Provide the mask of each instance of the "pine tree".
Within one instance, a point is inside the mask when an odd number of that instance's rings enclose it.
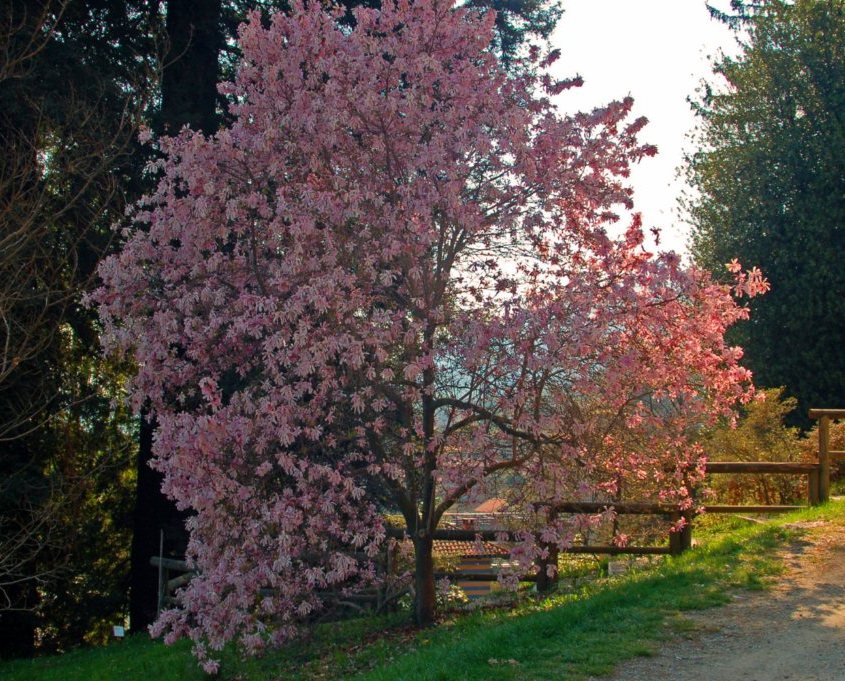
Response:
[[[845,143],[845,4],[840,0],[769,0],[757,3],[734,3],[734,13],[721,17],[732,24],[742,38],[742,51],[737,58],[722,57],[713,67],[719,82],[706,87],[695,107],[700,119],[698,150],[689,157],[688,178],[695,192],[686,204],[693,227],[691,249],[696,262],[716,273],[726,274],[723,266],[733,258],[760,267],[772,285],[771,294],[753,302],[752,319],[739,327],[735,339],[746,349],[746,363],[754,371],[757,384],[774,387],[785,386],[787,393],[798,398],[797,422],[806,425],[807,408],[845,405],[845,328],[841,321],[845,308],[845,271],[840,260],[845,244],[845,159],[841,152]]]

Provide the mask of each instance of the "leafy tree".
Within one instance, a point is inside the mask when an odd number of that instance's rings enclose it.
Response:
[[[166,33],[168,48],[162,72],[161,106],[153,117],[155,129],[175,134],[185,125],[209,135],[216,130],[220,120],[228,115],[228,101],[216,92],[220,73],[233,77],[239,50],[236,41],[237,29],[251,8],[259,8],[266,16],[271,9],[287,10],[288,3],[283,1],[257,3],[240,0],[169,0],[166,4]],[[138,486],[133,538],[130,612],[133,631],[144,631],[154,620],[157,589],[157,575],[150,569],[149,558],[161,550],[159,542],[162,536],[165,554],[182,556],[187,539],[184,530],[185,515],[177,511],[172,502],[161,495],[161,475],[149,467],[155,424],[144,415],[141,420],[137,474]],[[496,10],[494,47],[506,62],[513,66],[517,55],[531,39],[548,39],[560,14],[559,4],[543,0],[483,0],[474,6]],[[378,7],[378,0],[345,0],[341,4],[346,10],[345,23],[354,23],[352,10],[358,6]]]
[[[841,153],[845,139],[845,6],[841,0],[766,0],[753,3],[733,2],[734,12],[721,17],[738,29],[742,48],[739,57],[722,57],[713,67],[719,81],[706,87],[695,107],[700,120],[697,151],[688,158],[688,179],[695,192],[686,201],[692,228],[691,250],[696,262],[721,276],[724,264],[735,258],[759,265],[772,286],[772,294],[752,303],[751,321],[740,324],[733,338],[745,348],[747,362],[759,384],[784,387],[799,400],[794,422],[806,425],[808,407],[845,405],[845,328],[840,321],[845,310],[845,272],[839,259],[845,245],[845,159]]]
[[[215,131],[220,120],[228,115],[228,102],[216,93],[220,72],[232,77],[239,52],[236,41],[237,29],[255,3],[236,0],[228,2],[217,0],[167,0],[166,29],[168,49],[162,72],[161,105],[153,118],[157,130],[175,134],[185,125],[208,134]],[[138,486],[132,549],[132,567],[130,605],[132,628],[142,632],[154,621],[157,590],[157,575],[150,569],[149,558],[162,550],[159,541],[163,536],[163,550],[167,555],[182,556],[187,540],[184,528],[185,518],[161,492],[162,475],[150,469],[155,424],[143,415],[141,419],[137,473]],[[507,1],[477,2],[477,7],[496,10],[494,48],[509,65],[515,64],[515,58],[531,39],[548,39],[560,14],[559,4],[533,0]],[[345,23],[355,23],[351,11],[358,6],[378,7],[378,0],[346,0],[340,4],[346,9]],[[274,8],[286,10],[288,2],[266,2],[258,5],[265,16]]]
[[[94,282],[97,263],[114,239],[109,224],[122,213],[144,156],[134,138],[155,77],[154,42],[145,5],[120,2],[25,2],[14,0],[0,6],[0,132],[4,153],[0,165],[0,537],[0,654],[25,654],[33,649],[35,627],[52,625],[44,606],[58,596],[79,597],[79,614],[90,622],[116,609],[102,607],[74,587],[91,575],[91,565],[72,549],[74,538],[93,552],[109,543],[104,536],[79,530],[91,519],[82,512],[122,515],[111,503],[112,481],[98,479],[109,456],[108,467],[125,467],[128,457],[122,448],[111,449],[113,429],[124,427],[127,414],[111,409],[105,389],[115,385],[94,375],[111,369],[97,358],[96,316],[79,306],[80,297]],[[126,588],[114,571],[102,574],[111,594]],[[85,438],[68,435],[73,422],[85,432]]]
[[[156,627],[170,639],[190,635],[207,670],[218,668],[209,653],[237,635],[248,652],[293,636],[333,591],[342,593],[374,580],[372,558],[384,538],[383,511],[399,511],[415,548],[415,621],[431,624],[435,606],[432,536],[444,512],[463,497],[508,480],[514,504],[530,517],[537,501],[554,505],[576,476],[592,498],[610,499],[622,473],[650,483],[653,494],[689,505],[684,474],[701,456],[690,435],[752,394],[747,372],[736,364],[740,353],[723,342],[724,329],[747,312],[734,303],[729,287],[714,284],[701,271],[680,269],[678,256],[646,252],[638,218],[618,238],[607,234],[617,206],[632,203],[624,180],[631,164],[654,149],[636,142],[643,120],[628,121],[631,100],[563,118],[547,98],[573,85],[554,81],[542,71],[551,59],[534,50],[509,74],[491,50],[495,18],[437,0],[419,0],[355,10],[353,27],[340,25],[345,11],[300,4],[264,23],[256,13],[241,33],[242,59],[235,82],[223,86],[233,99],[233,125],[209,137],[190,132],[159,140],[161,180],[135,210],[132,234],[123,251],[100,266],[105,286],[96,293],[108,346],[137,358],[139,371],[130,388],[136,409],[148,399],[160,426],[153,448],[166,492],[192,513],[188,556],[200,573],[180,595],[181,609],[165,613]],[[512,552],[520,571],[531,570],[541,550],[529,534]],[[568,523],[546,522],[542,541],[563,546],[572,540]],[[735,266],[736,292],[754,294],[766,288],[757,271],[747,276]],[[389,489],[389,509],[377,492]]]

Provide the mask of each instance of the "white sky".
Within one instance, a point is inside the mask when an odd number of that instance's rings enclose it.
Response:
[[[691,148],[685,137],[695,125],[688,101],[704,77],[711,78],[710,59],[720,48],[731,54],[736,52],[734,36],[726,26],[710,18],[704,0],[563,0],[564,13],[552,38],[552,44],[563,52],[553,71],[560,77],[580,74],[585,82],[584,87],[563,93],[557,101],[563,111],[588,110],[631,94],[635,98],[634,116],[645,115],[650,121],[641,134],[641,139],[658,147],[658,156],[644,160],[632,172],[635,209],[642,212],[645,227],[658,226],[662,229],[661,246],[684,252],[688,230],[678,216],[676,203],[684,182],[676,177],[676,170],[682,163],[683,151]],[[710,3],[724,8],[728,1]]]

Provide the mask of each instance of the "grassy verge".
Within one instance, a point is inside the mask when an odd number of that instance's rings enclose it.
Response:
[[[321,628],[311,639],[258,660],[242,662],[233,655],[225,657],[222,679],[245,681],[269,681],[273,679],[357,679],[371,681],[468,681],[476,679],[554,679],[578,681],[610,672],[616,664],[631,657],[650,655],[662,639],[688,632],[691,623],[682,615],[685,611],[708,608],[727,602],[733,589],[760,589],[780,573],[782,566],[776,550],[805,530],[788,527],[796,522],[822,520],[845,525],[845,502],[834,502],[824,507],[803,511],[762,525],[734,519],[715,524],[702,521],[695,533],[700,546],[683,556],[665,560],[649,569],[589,585],[577,592],[524,603],[515,608],[455,615],[433,629],[414,633],[398,616],[353,621]],[[0,679],[11,681],[190,681],[203,679],[184,644],[170,648],[140,637],[101,649],[80,651],[53,658],[0,663]]]

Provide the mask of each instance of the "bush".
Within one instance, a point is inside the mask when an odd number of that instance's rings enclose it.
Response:
[[[807,443],[812,441],[801,438],[798,429],[784,425],[785,417],[797,407],[796,398],[784,397],[784,388],[762,390],[764,399],[756,400],[746,406],[735,428],[725,423],[713,429],[705,439],[705,449],[711,461],[791,461],[812,460],[816,457],[813,443],[812,455],[808,454]],[[711,477],[711,489],[715,498],[724,503],[792,504],[801,502],[806,496],[806,481],[803,476],[764,474],[719,474]],[[842,424],[842,438],[845,445],[845,424]]]

